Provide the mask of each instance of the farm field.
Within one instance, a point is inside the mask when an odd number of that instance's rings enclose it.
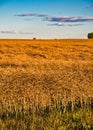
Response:
[[[5,40],[1,39],[0,42],[0,130],[93,130],[93,39],[80,39],[46,40]]]

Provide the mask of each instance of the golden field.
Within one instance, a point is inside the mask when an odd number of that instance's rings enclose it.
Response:
[[[68,105],[70,102],[70,108],[73,112],[76,108],[76,102],[80,108],[82,108],[87,105],[91,105],[92,107],[93,101],[93,39],[68,39],[58,40],[54,40],[0,40],[0,115],[1,129],[3,130],[5,125],[3,121],[3,117],[5,113],[13,113],[10,111],[15,110],[21,112],[23,109],[27,111],[29,110],[34,111],[37,107],[44,108],[49,107],[52,111],[56,101],[56,105],[60,105],[62,108],[62,112],[65,113]],[[41,130],[52,130],[52,128],[48,129],[40,129]],[[25,127],[21,129],[25,130]],[[28,130],[30,130],[30,126],[29,128]],[[59,130],[62,130],[63,126],[62,128]],[[64,126],[64,130],[66,130]],[[8,128],[4,129],[8,130]],[[35,129],[39,130],[39,128]],[[31,129],[34,130],[35,128]],[[53,129],[56,130],[58,129]]]

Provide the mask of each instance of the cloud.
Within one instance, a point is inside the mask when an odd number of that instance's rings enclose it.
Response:
[[[38,14],[35,16],[40,17],[48,17],[48,15],[44,14]]]
[[[93,22],[93,17],[71,17],[67,16],[64,16],[60,17],[46,17],[45,19],[46,21],[57,22],[68,22],[66,23],[71,22]]]
[[[88,5],[90,6],[86,6],[86,8],[93,8],[93,5]]]
[[[32,34],[34,33],[28,32],[18,32],[18,34]]]
[[[25,17],[32,16],[36,16],[36,14],[32,13],[28,13],[24,14],[16,14],[13,16]]]
[[[13,16],[25,17],[30,17],[28,16],[33,17],[31,16],[40,17],[47,17],[49,16],[45,14],[41,14],[29,13],[26,13],[22,14],[16,14]]]
[[[68,27],[77,26],[84,25],[82,24],[72,24],[60,23],[56,23],[54,24],[49,24],[47,25],[54,26],[61,26]]]
[[[38,17],[42,17],[45,19],[43,20],[54,22],[93,22],[93,17],[77,17],[63,16],[58,17],[60,16],[51,16],[44,14],[28,13],[24,13],[26,14],[16,14],[13,16],[25,17],[29,17],[27,16],[33,17],[31,16]],[[92,6],[91,5],[91,7],[92,7]]]
[[[33,34],[31,32],[27,32],[15,31],[0,31],[0,33],[5,34]]]
[[[28,18],[24,20],[31,21],[29,20],[33,20],[29,18],[29,16],[32,17],[33,16],[39,18],[37,17],[41,17],[43,21],[47,21],[49,24],[47,25],[52,26],[58,26],[69,27],[80,26],[85,25],[82,23],[87,22],[93,22],[93,17],[81,17],[67,16],[50,16],[46,14],[42,14],[31,13],[27,13],[23,14],[17,14],[13,16],[26,17]]]
[[[0,33],[5,34],[5,33],[8,34],[16,34],[16,32],[14,31],[0,31]]]

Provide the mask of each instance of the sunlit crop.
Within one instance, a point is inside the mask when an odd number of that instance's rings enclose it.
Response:
[[[93,128],[93,79],[93,40],[91,39],[81,40],[77,39],[75,40],[70,40],[0,40],[0,130],[75,130],[92,130]]]

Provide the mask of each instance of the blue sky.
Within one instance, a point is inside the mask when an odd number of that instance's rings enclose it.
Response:
[[[30,38],[32,39],[34,37],[43,39],[50,38],[87,38],[87,33],[89,32],[93,32],[93,0],[47,0],[0,0],[0,38],[28,38],[26,39]]]

